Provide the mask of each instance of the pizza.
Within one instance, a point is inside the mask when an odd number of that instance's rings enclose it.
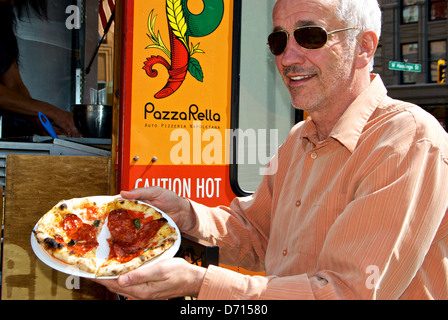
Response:
[[[40,218],[33,231],[34,237],[43,250],[55,258],[70,266],[94,275],[94,277],[114,277],[136,269],[171,248],[178,238],[178,232],[161,213],[153,207],[139,201],[127,200],[114,197],[107,197],[108,201],[101,203],[95,201],[96,196],[91,198],[79,198],[61,201]]]

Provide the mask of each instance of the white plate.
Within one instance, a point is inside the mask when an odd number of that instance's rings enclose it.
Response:
[[[71,275],[86,278],[95,278],[95,274],[84,271],[74,266],[68,264],[56,258],[43,249],[36,239],[33,232],[31,234],[31,246],[36,256],[44,263],[48,266],[58,271]],[[174,244],[170,248],[160,255],[148,261],[140,267],[146,267],[158,261],[174,257],[180,247],[181,241],[181,235],[178,228],[171,218],[159,209],[144,202],[138,201],[139,203],[153,208],[160,213],[177,232],[177,239]],[[98,262],[101,263],[105,261],[109,253],[109,245],[107,240],[110,236],[110,233],[107,227],[107,219],[103,227],[101,232],[98,237],[98,241],[99,245],[96,253]],[[96,197],[88,197],[90,200],[95,202],[99,205],[109,202],[117,198],[116,196],[100,196]],[[111,277],[102,277],[97,279],[105,278],[110,279],[116,278],[119,276],[113,276]]]

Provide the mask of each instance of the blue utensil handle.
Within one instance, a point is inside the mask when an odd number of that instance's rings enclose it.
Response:
[[[52,138],[57,139],[58,137],[53,128],[48,118],[41,112],[39,112],[38,115],[41,123],[50,135]]]

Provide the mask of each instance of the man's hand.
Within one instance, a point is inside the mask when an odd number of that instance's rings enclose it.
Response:
[[[189,263],[183,259],[179,258],[173,258],[158,262],[149,266],[140,268],[120,276],[118,279],[110,280],[92,280],[106,287],[111,291],[120,295],[136,300],[154,300],[167,299],[188,296],[197,297],[205,275],[206,269]]]
[[[189,201],[179,196],[173,192],[159,187],[151,187],[149,188],[143,188],[130,191],[122,191],[121,195],[124,199],[144,201],[158,208],[171,217],[181,231],[187,231],[192,229],[196,222]]]

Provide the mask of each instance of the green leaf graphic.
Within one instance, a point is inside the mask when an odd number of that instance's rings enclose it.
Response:
[[[192,76],[196,79],[201,82],[203,82],[203,72],[200,64],[198,60],[194,58],[190,57],[188,68],[188,70]]]

